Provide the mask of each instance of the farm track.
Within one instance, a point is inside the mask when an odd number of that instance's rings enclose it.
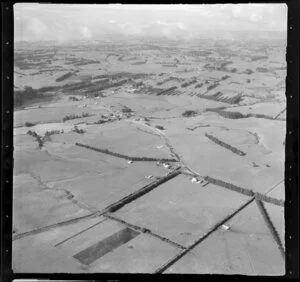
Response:
[[[193,174],[198,176],[202,176],[200,174],[196,172],[191,168],[187,166],[180,155],[179,155],[171,144],[169,140],[164,133],[157,129],[152,127],[145,124],[130,120],[127,121],[134,123],[138,125],[142,125],[142,126],[150,128],[153,131],[157,132],[160,137],[161,137],[165,144],[169,149],[171,153],[177,160],[181,165],[183,168],[189,171]]]

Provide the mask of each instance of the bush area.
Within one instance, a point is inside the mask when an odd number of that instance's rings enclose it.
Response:
[[[266,68],[261,67],[257,67],[256,70],[256,71],[261,72],[268,72],[268,69]]]
[[[182,112],[182,116],[187,117],[192,117],[197,115],[197,112],[192,110],[186,110],[183,114]]]
[[[81,115],[73,115],[75,114],[66,116],[63,118],[63,122],[66,122],[64,121],[75,119],[89,117],[94,115],[92,114],[84,113]]]
[[[171,87],[167,89],[161,91],[156,94],[157,96],[169,94],[175,90],[176,89],[178,88],[176,86],[172,86],[174,87]]]
[[[69,99],[71,101],[78,101],[80,100],[76,97],[70,96]]]
[[[203,83],[198,83],[200,84],[196,84],[195,87],[196,88],[201,88],[203,85]]]
[[[226,76],[222,76],[221,80],[223,80],[223,81],[231,77],[228,75],[224,75]]]
[[[133,111],[133,110],[126,106],[123,106],[122,111],[124,113],[132,113]]]
[[[205,132],[205,136],[210,139],[210,140],[223,147],[227,149],[240,156],[244,156],[247,154],[242,151],[224,142],[213,136],[206,133]]]
[[[207,87],[207,91],[211,90],[218,86],[220,84],[216,83],[214,84],[213,84]]]
[[[165,130],[165,128],[163,126],[157,125],[154,127],[160,130]]]
[[[190,86],[190,85],[195,83],[198,81],[195,79],[189,82],[184,83],[180,86],[184,88]]]
[[[56,130],[46,131],[44,135],[44,136],[39,135],[34,131],[30,130],[26,133],[29,135],[35,138],[35,139],[38,143],[40,149],[41,149],[46,141],[51,141],[50,136],[56,134],[60,134],[64,133],[64,130]]]
[[[31,127],[36,125],[36,123],[26,122],[25,123],[26,128],[27,127]]]
[[[254,56],[250,58],[252,59],[250,60],[255,61],[264,59],[268,59],[268,56]]]
[[[25,102],[39,97],[40,95],[38,91],[38,90],[31,88],[33,87],[25,86],[23,91],[14,91],[14,106],[22,106]]]
[[[242,102],[242,96],[240,95],[239,94],[233,97],[229,98],[222,97],[222,92],[218,91],[218,92],[212,95],[203,95],[199,94],[197,95],[198,97],[206,99],[211,100],[222,102],[230,104],[238,104],[241,100]]]
[[[205,111],[217,112],[219,114],[223,117],[226,118],[233,119],[237,119],[246,118],[246,116],[239,112],[232,112],[216,109],[206,109]]]
[[[56,79],[56,82],[59,82],[64,80],[68,78],[74,74],[71,72],[69,72],[61,76]]]
[[[258,118],[263,118],[273,120],[276,119],[271,116],[269,116],[262,114],[243,114],[239,112],[233,112],[222,110],[222,108],[207,108],[205,111],[215,112],[222,116],[222,117],[232,119],[237,119],[253,117]]]
[[[80,129],[75,125],[72,131],[77,133],[82,134],[86,132],[85,130],[81,129]]]
[[[253,73],[254,72],[250,69],[246,69],[244,72],[244,73],[249,75]]]
[[[141,157],[134,157],[121,154],[109,151],[108,149],[103,149],[97,148],[87,145],[79,143],[76,142],[75,145],[89,149],[106,154],[121,158],[128,160],[135,161],[152,161],[171,162],[177,162],[177,160],[175,159],[164,159],[166,158],[161,159],[157,158]]]

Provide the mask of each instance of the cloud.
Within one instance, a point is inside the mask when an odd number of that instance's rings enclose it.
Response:
[[[97,39],[106,34],[144,35],[159,36],[163,35],[174,38],[189,38],[195,35],[210,32],[223,34],[225,32],[244,30],[254,31],[267,30],[285,30],[287,25],[287,7],[283,4],[227,4],[205,5],[117,5],[114,4],[104,5],[90,4],[92,5],[42,4],[25,3],[14,5],[15,27],[15,38],[18,40],[54,40],[58,38],[73,39],[90,38]]]
[[[80,30],[80,34],[81,34],[83,38],[89,39],[92,38],[92,34],[88,27],[84,26],[86,27],[82,27]]]
[[[256,13],[252,13],[250,16],[250,21],[254,22],[258,22],[258,21],[262,20],[262,16],[260,14]]]
[[[37,38],[40,37],[44,37],[48,30],[47,26],[40,20],[37,18],[34,18],[30,19],[27,25],[27,31],[32,34]]]

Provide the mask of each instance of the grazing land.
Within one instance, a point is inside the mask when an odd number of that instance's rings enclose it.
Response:
[[[286,69],[284,40],[259,39],[255,40],[218,40],[213,38],[185,41],[165,38],[155,39],[144,38],[123,40],[107,36],[105,40],[70,43],[17,42],[15,46],[14,85],[14,139],[13,270],[17,273],[61,273],[209,273],[263,275],[284,275],[284,180],[286,111],[285,86]]]

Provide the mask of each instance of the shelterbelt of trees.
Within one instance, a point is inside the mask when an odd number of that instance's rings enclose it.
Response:
[[[106,154],[121,158],[132,161],[152,161],[171,162],[177,162],[177,160],[175,159],[161,158],[157,158],[141,157],[129,156],[125,155],[110,151],[107,149],[103,149],[97,148],[87,145],[79,143],[76,142],[75,145],[89,149]]]

